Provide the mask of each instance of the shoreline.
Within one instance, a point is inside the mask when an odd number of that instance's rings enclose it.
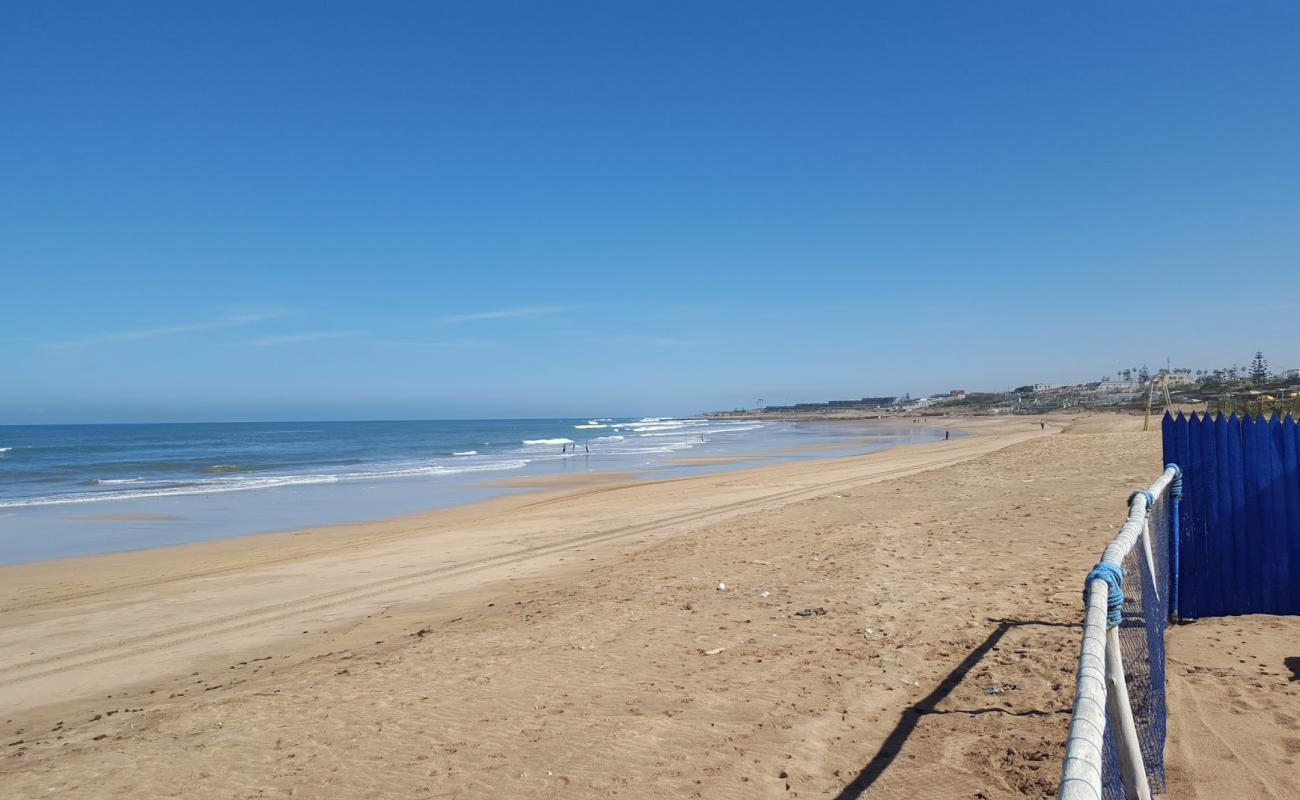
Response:
[[[951,443],[941,441],[901,444],[870,452],[782,461],[780,454],[739,454],[735,456],[678,457],[681,461],[703,459],[709,465],[764,460],[772,463],[685,475],[655,476],[636,470],[509,477],[482,481],[474,486],[521,490],[418,511],[365,519],[271,530],[180,543],[0,564],[0,614],[14,608],[11,589],[23,586],[22,572],[56,573],[65,565],[74,565],[80,570],[102,572],[119,568],[119,564],[147,554],[176,553],[177,561],[225,556],[225,551],[246,552],[260,541],[277,548],[300,537],[311,537],[312,543],[346,546],[369,544],[385,540],[367,536],[367,531],[379,530],[399,536],[424,534],[431,523],[443,522],[449,525],[511,513],[536,505],[551,505],[581,499],[589,492],[605,493],[614,490],[664,486],[680,482],[699,481],[726,476],[770,476],[774,482],[780,479],[777,471],[815,463],[832,465],[926,447],[944,446]],[[977,424],[952,442],[991,434]],[[798,445],[798,450],[852,449],[852,445]],[[294,557],[307,557],[323,551],[307,547],[292,549]],[[135,518],[144,514],[115,515],[93,515]],[[92,521],[85,517],[75,517],[80,521]]]
[[[843,421],[838,425],[799,423],[761,423],[762,430],[741,426],[742,433],[704,425],[708,440],[680,442],[670,433],[649,433],[626,453],[594,449],[589,453],[561,456],[546,450],[492,469],[467,462],[450,473],[427,476],[399,475],[369,479],[279,484],[246,488],[236,491],[184,492],[90,501],[84,498],[0,508],[0,565],[132,550],[346,523],[361,523],[469,504],[512,492],[610,481],[609,475],[654,478],[726,471],[740,466],[833,455],[869,452],[936,435],[930,428],[924,437],[916,426]]]
[[[668,467],[745,465],[731,470],[709,470],[683,474],[655,475],[655,470],[626,469],[513,476],[476,481],[469,487],[514,490],[414,511],[336,522],[272,529],[169,544],[71,555],[0,564],[0,613],[8,609],[4,588],[12,578],[11,572],[75,561],[90,564],[100,559],[128,558],[139,554],[192,548],[197,556],[230,548],[244,550],[243,545],[260,539],[311,536],[321,540],[354,535],[358,529],[422,526],[432,514],[454,516],[456,512],[484,508],[491,514],[509,513],[516,503],[503,502],[500,509],[493,507],[498,501],[518,501],[526,505],[543,494],[542,502],[555,503],[571,495],[576,498],[591,488],[615,489],[657,485],[813,463],[840,462],[920,447],[949,444],[943,440],[889,445],[882,449],[839,455],[820,455],[791,459],[795,454],[856,449],[869,442],[869,437],[846,436],[843,442],[787,446],[764,452],[744,452],[715,456],[676,456],[661,463]],[[111,521],[173,521],[184,518],[149,511],[68,516],[69,521],[86,522]],[[946,425],[957,435],[952,441],[990,433],[985,428],[997,430],[1016,427],[998,425],[989,418],[948,418],[959,425]]]
[[[996,427],[951,441],[912,445],[860,455],[784,463],[702,475],[636,480],[499,496],[476,503],[373,521],[252,535],[165,547],[0,566],[0,714],[7,716],[108,694],[139,697],[195,666],[269,648],[297,652],[302,630],[339,634],[398,608],[461,592],[480,592],[521,580],[617,560],[620,554],[704,525],[832,492],[838,485],[858,485],[956,463],[1041,434],[1037,431]]]

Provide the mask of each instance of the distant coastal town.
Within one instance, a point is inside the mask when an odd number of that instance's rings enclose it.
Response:
[[[1272,370],[1262,352],[1257,352],[1247,365],[1206,370],[1168,367],[1154,371],[1145,366],[1124,368],[1096,380],[1080,383],[1030,383],[1004,391],[970,391],[960,388],[925,396],[870,396],[857,399],[770,405],[759,399],[753,407],[710,413],[714,417],[866,418],[899,415],[941,416],[948,415],[1040,414],[1068,408],[1090,408],[1139,411],[1145,409],[1233,414],[1290,413],[1300,416],[1300,369]]]

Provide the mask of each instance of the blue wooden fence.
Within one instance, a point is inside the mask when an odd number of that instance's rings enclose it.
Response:
[[[1300,615],[1300,428],[1292,418],[1191,415],[1165,415],[1162,426],[1165,461],[1183,469],[1184,492],[1181,504],[1177,570],[1179,579],[1177,615],[1186,618],[1259,613]]]

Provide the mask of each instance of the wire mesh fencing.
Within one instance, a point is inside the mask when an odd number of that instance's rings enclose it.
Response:
[[[1153,793],[1165,792],[1164,753],[1166,733],[1165,642],[1169,604],[1169,546],[1171,497],[1165,492],[1148,512],[1147,524],[1150,534],[1152,563],[1148,564],[1145,549],[1141,542],[1130,550],[1123,562],[1124,605],[1119,630],[1120,646],[1132,712],[1150,788]],[[1126,800],[1116,755],[1114,726],[1108,725],[1105,732],[1105,763],[1103,775],[1103,800]]]
[[[1064,800],[1130,800],[1165,791],[1164,750],[1166,735],[1165,639],[1170,607],[1170,553],[1182,490],[1181,471],[1171,464],[1147,491],[1136,492],[1130,499],[1129,516],[1086,581],[1087,612],[1076,683],[1076,696],[1058,797]]]

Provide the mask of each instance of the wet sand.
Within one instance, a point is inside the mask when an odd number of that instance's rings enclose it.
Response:
[[[712,456],[685,456],[672,459],[666,462],[671,465],[698,466],[715,466],[737,463],[773,460],[779,456],[766,456],[758,454],[738,454],[736,455]]]
[[[161,513],[128,513],[124,514],[99,514],[79,515],[70,518],[77,520],[94,521],[182,521],[186,518],[180,516]]]
[[[616,471],[593,471],[591,472],[576,472],[564,474],[551,474],[514,477],[485,481],[482,485],[496,488],[545,489],[573,489],[593,486],[626,483],[640,477],[640,473]]]

